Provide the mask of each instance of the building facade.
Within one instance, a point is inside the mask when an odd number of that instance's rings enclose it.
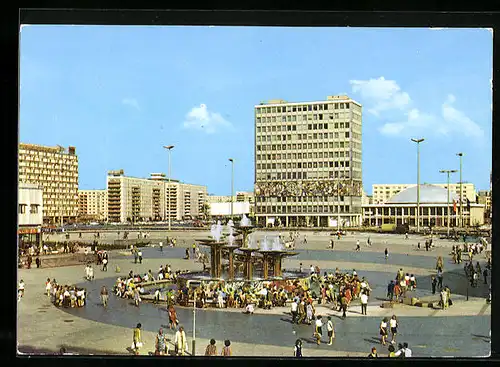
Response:
[[[480,190],[478,193],[477,199],[477,203],[482,204],[485,206],[485,222],[489,224],[491,220],[492,210],[492,199],[491,190]]]
[[[183,183],[176,180],[168,181],[163,173],[153,173],[150,178],[138,178],[125,176],[123,170],[109,171],[107,178],[108,216],[108,221],[117,223],[158,221],[177,220],[196,218],[203,214],[207,196],[207,190],[206,186]]]
[[[95,190],[78,190],[79,200],[79,220],[86,221],[90,220],[95,221],[106,221],[107,219],[108,202],[107,199],[107,190],[103,189],[99,189]]]
[[[352,226],[359,225],[361,220],[362,172],[362,106],[347,96],[329,96],[326,101],[291,103],[281,100],[275,100],[255,106],[255,214],[258,227],[272,225],[329,227]]]
[[[372,187],[373,204],[379,204],[384,203],[395,195],[404,190],[411,187],[416,187],[416,184],[374,184]],[[476,202],[476,192],[474,184],[462,182],[462,195],[463,203],[465,203],[467,199],[472,202]],[[454,184],[450,183],[450,194],[452,193],[457,195],[457,197],[460,197],[460,184],[458,183]],[[442,184],[438,183],[433,185],[446,189],[448,185],[446,183]]]
[[[18,190],[18,235],[19,247],[22,248],[26,245],[30,244],[41,245],[42,236],[41,229],[43,222],[43,189],[40,185],[32,184],[20,183]]]
[[[241,216],[244,214],[248,216],[253,215],[254,211],[255,203],[254,196],[253,192],[237,192],[235,196],[224,196],[208,195],[208,204],[210,208],[210,215],[215,217],[224,216],[231,216],[231,203],[232,205],[232,214],[235,216]]]
[[[78,213],[78,158],[74,147],[65,148],[60,146],[54,147],[20,143],[19,148],[19,164],[18,169],[19,175],[18,179],[20,183],[30,183],[39,185],[43,187],[43,208],[44,206],[43,219],[44,223],[60,224],[64,222],[71,222],[76,220]]]
[[[384,224],[390,224],[416,226],[417,220],[417,188],[416,185],[403,190],[388,200],[384,203],[363,205],[363,225],[373,227],[378,227]],[[448,190],[436,185],[431,185],[425,184],[420,186],[420,222],[423,227],[427,227],[433,223],[435,227],[447,227],[449,218],[450,227],[458,227],[460,222],[460,208],[456,203],[459,199],[455,193],[450,192],[449,203],[448,200]],[[463,206],[463,220],[464,226],[484,225],[484,205],[478,204],[474,201]]]

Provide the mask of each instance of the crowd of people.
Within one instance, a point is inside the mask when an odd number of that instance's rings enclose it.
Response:
[[[51,302],[58,307],[84,307],[86,304],[86,298],[87,292],[85,288],[74,286],[76,285],[61,285],[57,283],[55,279],[51,280],[48,278],[45,283],[45,288],[47,296],[51,298]]]
[[[401,267],[397,273],[395,279],[390,281],[387,288],[387,298],[391,301],[402,302],[408,291],[414,291],[417,286],[416,276],[415,278],[414,274],[405,273]]]

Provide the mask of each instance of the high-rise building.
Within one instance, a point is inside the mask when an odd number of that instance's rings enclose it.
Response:
[[[402,191],[406,189],[417,185],[415,184],[373,184],[372,187],[373,204],[381,204],[386,202],[392,197]],[[462,182],[462,195],[463,201],[465,204],[467,199],[471,202],[476,202],[476,192],[474,184],[470,183]],[[460,183],[450,183],[450,195],[455,194],[460,197]],[[447,189],[447,184],[446,183],[442,184],[432,184],[432,185],[441,187]]]
[[[274,100],[255,106],[255,183],[256,219],[259,226],[271,225],[337,227],[359,225],[361,220],[362,170],[362,108],[359,103],[344,95],[328,97],[326,101],[291,103],[281,100]]]
[[[74,147],[65,148],[60,146],[52,147],[30,144],[21,143],[19,146],[19,164],[18,168],[19,176],[18,178],[20,183],[28,183],[40,185],[43,189],[43,219],[44,223],[49,223],[60,224],[64,222],[76,220],[78,213],[78,158]]]
[[[107,191],[104,189],[99,189],[95,190],[78,190],[79,200],[79,216],[78,214],[80,220],[89,220],[106,221],[107,219],[108,202],[107,201]]]
[[[207,190],[205,186],[182,183],[177,180],[168,181],[163,173],[152,173],[150,178],[138,178],[125,176],[123,170],[108,171],[107,182],[108,210],[108,222],[115,222],[167,221],[169,217],[173,220],[196,218],[202,215],[207,198]]]

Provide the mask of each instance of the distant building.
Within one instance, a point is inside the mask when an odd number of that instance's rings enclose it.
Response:
[[[78,214],[78,158],[74,147],[65,148],[60,146],[54,147],[21,143],[19,146],[19,182],[41,185],[43,188],[44,223],[62,224],[62,222],[75,221]]]
[[[41,245],[41,229],[43,222],[43,189],[40,185],[34,184],[20,183],[18,190],[18,238],[20,247],[28,244]]]
[[[397,194],[402,191],[411,187],[416,187],[416,184],[374,184],[372,187],[373,204],[379,204],[384,203]],[[472,202],[476,202],[476,191],[474,185],[475,184],[462,182],[462,197],[464,204],[468,198]],[[460,183],[454,184],[450,183],[450,193],[455,193],[459,198],[460,194]],[[447,190],[447,183],[443,184],[432,184],[432,185],[441,187]]]
[[[107,199],[107,190],[103,189],[97,190],[78,190],[79,200],[79,220],[86,221],[106,221],[107,219],[108,202]]]
[[[485,206],[485,219],[487,223],[490,223],[492,212],[492,199],[491,190],[480,190],[478,193],[477,199],[477,203],[482,204]]]
[[[222,196],[208,195],[208,204],[210,208],[210,215],[215,217],[220,216],[231,216],[231,202],[233,207],[233,216],[252,215],[254,212],[254,196],[252,192],[237,192],[235,196],[233,196],[231,201],[231,196]]]
[[[168,181],[163,173],[153,173],[150,178],[138,178],[125,176],[123,170],[108,172],[107,181],[108,211],[108,222],[128,222],[167,221],[170,216],[170,220],[194,219],[203,215],[207,196],[207,190],[206,186],[182,183],[177,180]]]
[[[363,224],[367,226],[379,226],[383,224],[390,224],[416,226],[417,212],[417,185],[405,189],[392,197],[384,203],[376,203],[363,206]],[[436,227],[446,227],[448,222],[448,210],[450,213],[450,227],[459,227],[459,206],[456,204],[459,200],[458,195],[450,191],[449,206],[448,203],[448,190],[436,185],[424,184],[420,186],[420,195],[421,225],[426,227],[433,221]],[[470,201],[463,206],[463,218],[465,226],[484,225],[484,205],[478,204],[474,201]]]

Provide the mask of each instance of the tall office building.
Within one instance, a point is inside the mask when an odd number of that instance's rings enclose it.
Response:
[[[395,195],[404,190],[411,187],[416,186],[416,184],[373,184],[372,186],[373,204],[381,204],[387,201]],[[462,182],[462,198],[465,203],[468,198],[470,202],[476,202],[476,195],[477,195],[474,184],[470,183]],[[450,182],[450,194],[455,194],[460,198],[460,184],[458,183],[454,184]],[[432,184],[432,185],[441,187],[447,189],[447,183],[443,184]]]
[[[207,199],[207,190],[206,186],[183,183],[176,180],[168,181],[163,173],[152,173],[150,179],[124,176],[124,170],[108,171],[107,184],[108,208],[108,221],[118,223],[148,221],[159,221],[176,220],[195,218],[203,214],[203,209]]]
[[[107,212],[108,208],[107,197],[107,191],[104,189],[99,189],[95,190],[78,190],[79,200],[79,220],[88,220],[107,221]]]
[[[49,223],[60,224],[64,222],[76,220],[78,213],[78,158],[74,147],[65,148],[60,146],[54,147],[20,143],[19,148],[19,155],[18,178],[20,183],[28,183],[40,185],[43,189],[43,219],[44,223]]]
[[[345,95],[327,97],[327,101],[291,103],[281,100],[274,100],[255,106],[255,181],[256,219],[259,226],[269,225],[338,227],[359,225],[361,220],[362,172],[362,108],[360,104]]]

